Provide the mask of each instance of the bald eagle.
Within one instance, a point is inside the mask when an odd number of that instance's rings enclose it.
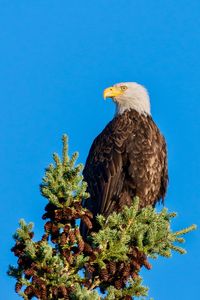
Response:
[[[132,82],[126,82],[114,85],[104,90],[104,98],[112,98],[116,106],[116,113],[113,119],[95,139],[90,150],[83,173],[84,178],[88,185],[88,191],[91,197],[83,202],[83,207],[87,208],[92,212],[94,217],[98,214],[102,214],[106,217],[114,211],[119,212],[124,205],[131,205],[134,197],[138,196],[140,200],[140,207],[142,208],[148,205],[154,206],[159,201],[164,199],[166,193],[168,180],[167,153],[165,139],[152,119],[150,111],[150,99],[147,91],[142,85]],[[86,226],[82,222],[81,229],[83,237],[86,237],[88,230]]]

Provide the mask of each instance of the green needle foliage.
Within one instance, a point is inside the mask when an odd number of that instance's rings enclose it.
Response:
[[[172,249],[182,254],[186,254],[186,250],[173,244],[176,243],[183,243],[186,241],[180,236],[193,230],[197,227],[194,225],[177,232],[172,232],[170,226],[170,220],[177,215],[174,213],[169,213],[165,207],[160,213],[157,213],[155,209],[149,206],[139,211],[139,198],[135,197],[132,207],[124,207],[123,211],[117,214],[115,212],[106,219],[102,215],[96,216],[101,226],[101,230],[96,234],[93,235],[93,239],[94,243],[101,245],[102,255],[106,255],[107,258],[119,260],[123,257],[123,260],[127,260],[130,247],[137,247],[138,250],[144,253],[149,257],[156,258],[160,255],[166,257],[171,257],[172,253]],[[115,248],[117,243],[117,249]]]
[[[150,207],[139,209],[139,198],[134,198],[131,207],[124,207],[120,213],[113,213],[106,220],[103,215],[96,216],[100,226],[99,232],[92,232],[93,218],[91,212],[81,206],[82,201],[90,196],[86,191],[87,185],[83,180],[81,173],[83,165],[75,165],[78,154],[74,154],[69,159],[67,137],[63,135],[63,149],[62,160],[57,154],[53,155],[54,163],[47,168],[41,186],[41,193],[48,200],[43,217],[45,221],[43,237],[38,241],[34,241],[33,223],[27,224],[22,218],[19,223],[19,227],[14,235],[15,245],[11,250],[18,259],[17,266],[9,266],[8,274],[16,280],[15,290],[24,300],[35,298],[43,300],[63,299],[86,300],[105,300],[123,299],[127,300],[135,298],[146,299],[149,288],[142,286],[142,279],[139,274],[142,267],[151,268],[147,258],[158,258],[158,256],[170,257],[173,251],[183,254],[187,252],[179,245],[184,242],[183,235],[195,229],[194,225],[179,231],[173,232],[170,225],[172,220],[177,214],[169,213],[165,207],[159,214],[154,208]],[[78,225],[81,219],[91,232],[86,242],[82,238]]]

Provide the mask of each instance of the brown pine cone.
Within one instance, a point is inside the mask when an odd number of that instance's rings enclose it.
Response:
[[[136,280],[138,278],[138,274],[136,272],[132,272],[131,277]]]
[[[66,259],[70,254],[70,250],[66,249],[61,249],[61,255],[63,255]]]
[[[95,269],[94,267],[88,264],[86,267],[87,272],[90,274],[94,273]]]
[[[55,216],[54,216],[56,221],[58,222],[62,220],[63,216],[63,211],[60,209],[58,209],[54,211]]]
[[[75,219],[79,219],[81,217],[82,213],[78,210],[74,212],[73,213],[73,218]]]
[[[52,225],[51,221],[50,221],[46,222],[46,224],[44,226],[44,230],[45,228],[46,233],[50,233],[52,226]]]
[[[45,284],[44,281],[40,278],[38,276],[34,275],[32,278],[32,282],[36,285],[38,285],[42,287],[43,286],[44,288]]]
[[[100,270],[100,276],[104,281],[108,281],[109,277],[109,275],[107,269],[104,268]]]
[[[52,295],[56,297],[58,294],[58,288],[54,286],[53,288],[52,286]]]
[[[69,208],[65,208],[63,211],[63,216],[66,218],[70,219],[71,218],[73,213],[72,209],[68,207]]]
[[[137,257],[138,253],[138,249],[135,247],[134,246],[131,250],[131,254],[133,257]]]
[[[24,291],[25,295],[29,296],[33,294],[33,287],[32,286],[28,286]]]
[[[69,224],[66,224],[64,228],[64,232],[67,233],[68,233],[71,227]]]
[[[93,226],[91,221],[90,220],[86,215],[85,215],[81,217],[81,219],[85,224],[88,228],[88,229],[92,229]]]
[[[73,262],[73,257],[70,252],[70,255],[66,256],[66,259],[69,264],[72,264]]]
[[[71,243],[74,244],[76,240],[76,238],[73,230],[70,230],[68,234],[69,234],[69,238]]]
[[[79,209],[83,210],[82,209],[82,206],[80,202],[74,202],[73,206],[74,204],[74,208]]]
[[[19,282],[16,282],[15,287],[15,292],[17,293],[21,290],[22,286],[23,285]]]
[[[52,233],[57,234],[59,231],[59,229],[57,225],[53,224],[52,225],[51,229]]]
[[[110,273],[113,275],[116,273],[116,262],[109,262],[108,266],[109,266]]]
[[[141,266],[140,265],[137,261],[133,260],[131,261],[131,265],[133,265],[136,270],[140,270]]]
[[[80,251],[83,251],[84,249],[84,242],[82,238],[80,238],[78,242],[78,247]]]
[[[60,242],[61,246],[64,246],[67,242],[67,238],[65,233],[63,231],[60,238]]]
[[[115,288],[117,289],[121,289],[123,286],[123,281],[120,279],[119,279],[115,281],[114,284]]]
[[[33,276],[34,274],[34,270],[32,269],[28,269],[24,271],[24,274],[29,276]]]
[[[91,213],[88,209],[86,212],[85,210],[85,215],[89,217],[91,220],[93,217],[92,211]]]
[[[49,236],[48,234],[44,234],[42,237],[42,241],[47,241]]]
[[[89,279],[90,280],[86,279],[88,280],[85,279],[83,283],[84,287],[89,288],[91,287],[91,280]]]
[[[87,253],[92,253],[93,251],[92,247],[87,243],[85,241],[84,247],[84,251]]]
[[[146,260],[144,260],[143,264],[148,270],[152,269],[152,265]]]
[[[89,261],[92,262],[96,259],[97,256],[93,251],[90,255]]]
[[[45,287],[41,286],[43,287],[40,287],[40,292],[41,298],[42,300],[46,300],[47,298],[46,285]]]
[[[61,296],[65,296],[64,297],[68,295],[68,291],[66,287],[64,286],[59,286],[59,292],[63,295]]]
[[[23,249],[24,251],[25,246],[21,243],[16,243],[16,245],[10,249],[12,250],[10,251],[14,252],[14,255],[18,257],[22,255],[24,253]]]
[[[34,232],[30,232],[29,235],[30,238],[32,239],[34,236]]]
[[[127,278],[128,277],[130,276],[131,271],[130,264],[129,264],[125,266],[124,267],[122,271],[123,276]]]

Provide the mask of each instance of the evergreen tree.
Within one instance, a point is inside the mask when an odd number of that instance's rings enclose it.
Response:
[[[33,223],[26,223],[22,218],[19,223],[19,227],[14,235],[15,244],[11,251],[18,257],[17,266],[9,266],[8,274],[16,279],[15,291],[24,299],[31,299],[35,297],[42,300],[61,299],[88,300],[107,299],[105,300],[120,299],[146,298],[148,289],[142,285],[142,279],[139,272],[143,266],[148,269],[152,269],[148,257],[155,258],[159,256],[171,257],[172,250],[183,254],[187,252],[178,245],[184,242],[183,235],[195,229],[194,225],[179,231],[173,232],[170,225],[172,220],[177,214],[169,213],[165,207],[160,213],[150,206],[139,210],[139,198],[134,198],[131,207],[124,207],[120,213],[113,212],[106,220],[102,215],[97,216],[100,229],[88,236],[87,241],[83,240],[79,229],[80,219],[84,222],[88,228],[92,229],[92,213],[81,206],[81,201],[90,197],[86,191],[87,185],[83,180],[81,173],[83,165],[75,165],[78,154],[74,153],[70,159],[68,155],[68,148],[67,137],[63,135],[63,154],[61,160],[57,154],[53,155],[54,163],[47,168],[41,186],[41,193],[48,201],[43,218],[46,222],[44,226],[44,233],[40,241],[34,241]]]

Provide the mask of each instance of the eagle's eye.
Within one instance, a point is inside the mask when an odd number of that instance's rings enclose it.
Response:
[[[125,86],[121,86],[121,90],[123,91],[127,90],[128,87],[124,85]]]

